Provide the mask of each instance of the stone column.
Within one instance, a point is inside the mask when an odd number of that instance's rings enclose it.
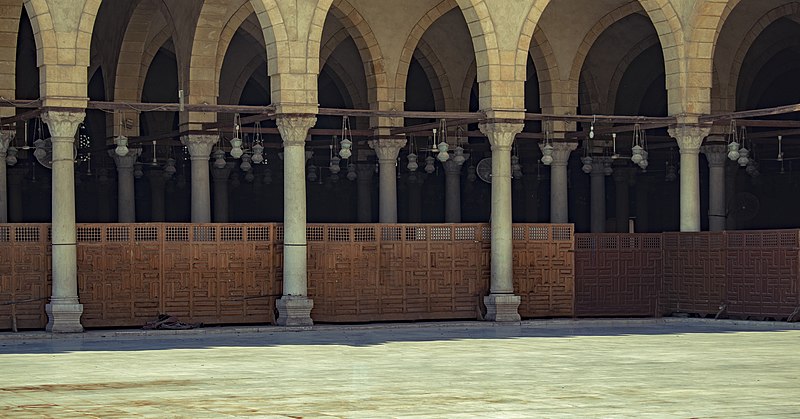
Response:
[[[190,135],[182,137],[182,142],[188,149],[191,160],[191,223],[207,223],[211,222],[209,168],[209,159],[212,148],[220,138],[216,135]]]
[[[445,223],[461,223],[461,198],[460,181],[462,164],[457,163],[451,158],[444,163],[445,177]]]
[[[7,151],[14,135],[14,131],[4,130],[0,132],[0,223],[8,223],[8,196],[6,164]]]
[[[379,164],[379,223],[397,223],[397,180],[396,176],[397,172],[396,168],[398,153],[406,144],[406,140],[402,139],[381,139],[370,141],[369,146],[375,150]]]
[[[9,188],[8,195],[8,210],[9,222],[15,222],[19,223],[23,222],[23,196],[22,192],[23,188],[23,180],[27,170],[23,167],[13,167],[7,171],[7,175]]]
[[[164,222],[166,218],[165,209],[165,183],[164,172],[160,169],[154,168],[146,172],[149,182],[151,193],[151,222]]]
[[[214,181],[214,209],[213,220],[217,223],[225,223],[229,222],[229,206],[228,183],[231,171],[235,166],[235,162],[227,162],[225,166],[221,169],[215,167],[210,170]]]
[[[649,230],[648,196],[650,182],[648,177],[640,174],[636,179],[636,222],[635,231],[638,233],[643,233]]]
[[[702,151],[706,156],[709,166],[709,231],[721,231],[725,230],[726,224],[726,200],[725,191],[726,187],[725,176],[725,165],[727,161],[727,148],[725,144],[715,144],[702,146]]]
[[[134,175],[134,164],[141,153],[141,149],[129,149],[128,153],[124,156],[119,156],[113,149],[108,151],[110,156],[114,161],[117,169],[118,189],[117,187],[118,203],[118,223],[136,223]]]
[[[601,158],[595,158],[592,167],[590,174],[590,192],[591,196],[590,215],[590,231],[593,233],[604,233],[606,224],[606,204],[605,200],[606,196],[605,189],[605,167],[604,165],[605,159]]]
[[[357,173],[357,192],[358,198],[357,217],[359,223],[372,223],[372,179],[375,167],[374,164],[366,163],[359,163],[356,165]]]
[[[491,216],[491,267],[490,294],[483,299],[487,309],[486,320],[493,321],[519,321],[518,307],[520,302],[520,297],[513,294],[512,212],[511,175],[511,149],[515,136],[524,128],[522,123],[514,123],[488,122],[479,125],[480,129],[489,139],[492,151]]]
[[[727,163],[726,174],[726,186],[725,184],[726,192],[725,192],[727,198],[725,210],[727,215],[726,222],[726,230],[737,230],[737,224],[735,214],[731,209],[734,208],[736,196],[736,181],[739,167],[738,162],[730,161]]]
[[[525,186],[525,220],[529,223],[534,223],[538,221],[538,195],[539,181],[538,176],[534,175],[536,172],[536,165],[527,166],[526,171],[528,175],[523,178],[523,182]]]
[[[696,126],[681,125],[669,129],[670,136],[676,139],[681,152],[680,167],[680,232],[695,232],[700,231],[699,161],[699,151],[704,138],[708,135],[710,129]]]
[[[423,174],[416,172],[408,174],[408,223],[418,223],[422,222],[422,192]]]
[[[551,164],[551,206],[550,223],[568,223],[569,218],[568,207],[568,189],[567,166],[569,158],[571,152],[577,148],[577,143],[555,143],[552,156],[554,161]],[[542,143],[539,148],[543,148]]]
[[[616,231],[619,233],[625,233],[629,231],[629,222],[630,212],[629,207],[630,203],[629,190],[629,183],[631,175],[630,169],[626,168],[615,168],[613,176],[615,182],[616,208]]]
[[[45,111],[42,115],[42,120],[48,125],[52,140],[52,289],[50,301],[45,307],[48,317],[47,332],[82,332],[83,328],[80,321],[84,306],[79,303],[78,294],[76,242],[74,155],[73,147],[75,135],[79,125],[86,115],[82,112]]]
[[[292,116],[278,115],[277,126],[283,140],[284,152],[284,267],[282,296],[276,303],[279,314],[277,324],[283,326],[303,326],[313,324],[310,314],[313,307],[313,301],[307,297],[307,264],[306,212],[305,144],[309,129],[315,125],[316,117],[312,115]]]

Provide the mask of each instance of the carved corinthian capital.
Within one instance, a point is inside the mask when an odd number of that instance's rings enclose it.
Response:
[[[681,153],[698,154],[702,143],[705,138],[710,133],[710,128],[705,127],[685,125],[686,126],[677,126],[669,129],[668,132],[670,136],[676,139]]]
[[[510,150],[516,135],[521,132],[524,126],[523,122],[497,122],[491,121],[479,124],[480,131],[487,135],[491,145],[492,150]]]
[[[303,114],[301,115],[280,115],[276,118],[277,127],[280,133],[285,147],[292,146],[304,146],[307,138],[309,129],[313,127],[316,122],[316,115]]]
[[[42,114],[42,119],[48,126],[53,141],[68,141],[72,142],[76,133],[80,123],[85,119],[85,112],[59,111],[47,111]]]

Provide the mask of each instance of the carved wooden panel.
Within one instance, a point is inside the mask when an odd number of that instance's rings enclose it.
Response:
[[[51,251],[49,244],[49,226],[38,224],[0,224],[0,330],[8,330],[12,328],[12,310],[14,310],[18,329],[35,329],[44,328],[47,323],[44,307],[50,294]],[[13,309],[9,302],[19,302]]]
[[[482,277],[480,234],[480,226],[470,225],[448,226],[426,225],[308,225],[309,252],[308,256],[309,296],[314,300],[313,319],[319,322],[345,322],[469,318],[478,316],[478,303],[488,286],[488,277]]]
[[[702,315],[712,315],[717,313],[720,305],[726,298],[726,258],[724,232],[700,232],[698,233],[664,233],[664,274],[661,300],[666,312],[675,312],[694,313]]]
[[[798,230],[788,231],[743,231],[726,233],[726,249],[727,253],[726,266],[726,295],[727,313],[734,316],[781,320],[789,316],[800,304],[798,297],[800,292],[798,257],[799,246],[798,241]]]
[[[114,225],[78,225],[78,247],[79,297],[84,306],[83,323],[86,327],[140,326],[160,313],[169,313],[186,322],[201,322],[210,324],[265,323],[274,321],[274,302],[280,291],[276,286],[275,242],[274,225],[179,225],[149,224],[131,225],[118,224]]]
[[[658,314],[658,298],[660,290],[663,267],[662,260],[662,242],[660,234],[577,234],[576,239],[576,291],[575,310],[577,316],[652,316]]]
[[[515,294],[521,297],[519,312],[522,318],[543,317],[557,317],[572,316],[574,312],[575,269],[574,258],[574,233],[572,225],[530,224],[519,224],[513,226],[513,271]]]

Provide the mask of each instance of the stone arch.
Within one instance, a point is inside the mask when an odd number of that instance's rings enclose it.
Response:
[[[538,29],[533,32],[532,41],[529,51],[530,56],[534,63],[539,84],[540,106],[543,110],[554,111],[555,107],[560,105],[560,98],[561,90],[560,88],[558,64],[550,43],[543,31]]]
[[[445,69],[432,47],[424,40],[420,40],[417,48],[415,51],[414,56],[421,65],[427,76],[433,90],[435,105],[435,109],[439,111],[443,111],[452,109],[453,103],[452,89]]]
[[[4,10],[7,12],[0,16],[0,37],[12,41],[0,49],[0,62],[12,64],[0,67],[0,96],[9,99],[14,99],[16,94],[16,66],[12,63],[16,63],[18,31],[22,12],[23,5],[22,0],[0,0],[0,9]],[[0,109],[0,116],[12,116],[16,110],[4,107]]]
[[[738,4],[739,0],[706,0],[697,3],[692,16],[689,27],[693,28],[693,34],[692,39],[687,40],[687,49],[688,68],[694,73],[694,88],[704,92],[696,97],[703,101],[702,108],[697,111],[710,112],[721,106],[721,101],[712,97],[712,92],[717,92],[721,87],[714,71],[714,56],[719,34],[732,9]]]
[[[155,54],[164,43],[174,35],[174,26],[169,18],[159,9],[158,5],[148,0],[142,0],[135,8],[128,22],[120,49],[113,91],[113,100],[140,102],[145,78],[151,62]],[[156,14],[161,14],[165,24],[154,37],[148,38],[153,28],[153,22]],[[120,123],[121,113],[115,112],[112,124],[114,135],[118,134]],[[138,135],[138,118],[133,124],[134,129],[132,135]]]
[[[190,103],[217,103],[219,76],[219,69],[225,53],[226,47],[238,27],[251,13],[255,12],[260,24],[267,51],[267,67],[270,74],[280,71],[279,65],[284,62],[288,63],[288,38],[285,25],[279,9],[276,0],[240,0],[236,5],[227,0],[204,0],[195,30],[190,61],[188,95]],[[192,114],[193,122],[213,122],[216,118],[216,113]]]
[[[788,48],[800,46],[800,39],[796,38],[786,38],[779,42],[771,44],[768,48],[759,51],[759,55],[753,58],[749,61],[755,64],[753,68],[760,70],[778,53]],[[739,104],[744,103],[744,98],[738,96],[740,91],[749,92],[753,90],[753,85],[759,81],[755,76],[760,73],[753,74],[753,77],[746,77],[751,74],[744,74],[745,78],[739,84],[738,80],[742,74],[743,62],[735,69],[730,70],[735,73],[737,82],[732,84],[731,89],[731,95],[734,106],[731,110],[741,109]]]
[[[685,56],[685,35],[683,27],[675,10],[669,0],[638,0],[642,7],[648,15],[656,30],[663,53],[666,78],[666,86],[668,94],[668,107],[670,115],[690,113],[694,114],[702,112],[707,112],[705,103],[699,106],[697,102],[686,100],[697,95],[689,91],[689,83],[687,71],[691,68],[682,68],[682,63]]]
[[[329,10],[331,15],[337,18],[354,42],[362,59],[367,87],[367,96],[370,103],[376,103],[380,101],[385,101],[390,97],[387,84],[388,80],[385,68],[384,58],[377,40],[369,24],[351,4],[345,0],[333,0]],[[320,58],[319,63],[321,69],[322,62]]]
[[[624,5],[612,11],[601,18],[587,33],[580,45],[575,56],[570,70],[569,81],[569,89],[568,96],[573,97],[577,97],[577,90],[572,90],[572,88],[577,89],[578,81],[586,59],[592,47],[600,36],[609,28],[613,25],[629,15],[638,13],[642,11],[641,6],[635,2],[631,2]]]
[[[345,28],[340,28],[328,39],[322,47],[320,53],[320,68],[324,67],[328,60],[340,43],[346,40],[350,36],[348,30]]]
[[[414,26],[404,44],[398,64],[398,68],[394,85],[396,89],[392,99],[396,102],[401,103],[405,102],[405,93],[409,67],[413,56],[418,44],[429,27],[441,17],[458,6],[455,0],[442,0],[439,4],[429,10]]]
[[[342,95],[345,96],[345,101],[349,107],[363,109],[369,106],[368,100],[359,93],[359,90],[355,83],[349,75],[347,71],[340,61],[334,57],[330,57],[326,64],[331,70],[330,75]]]
[[[255,72],[264,62],[260,57],[256,55],[244,66],[229,92],[230,92],[228,96],[225,100],[221,100],[222,103],[235,104],[239,102],[247,83],[253,76]],[[263,86],[262,87],[267,88],[267,86]]]
[[[628,51],[624,58],[618,63],[611,80],[609,87],[606,101],[607,107],[611,110],[610,113],[614,113],[617,93],[619,86],[626,71],[636,58],[642,53],[655,45],[659,40],[657,35],[652,35],[637,43],[632,49]]]
[[[800,2],[792,2],[781,6],[771,10],[758,19],[750,28],[735,53],[733,63],[730,68],[730,76],[728,79],[728,85],[719,87],[725,88],[720,93],[718,102],[722,108],[720,111],[733,111],[736,107],[736,95],[739,78],[744,62],[746,56],[753,44],[764,29],[780,18],[800,14]],[[769,48],[774,51],[776,46],[774,45]]]
[[[475,59],[474,57],[468,68],[461,90],[460,89],[461,95],[457,101],[457,110],[468,111],[469,107],[471,92],[474,85],[477,80],[477,68]]]

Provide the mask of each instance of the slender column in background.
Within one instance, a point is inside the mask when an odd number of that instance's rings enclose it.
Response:
[[[604,233],[606,226],[606,216],[605,169],[605,165],[606,160],[600,157],[596,157],[593,162],[590,174],[590,193],[591,197],[590,220],[590,231],[593,233]]]
[[[182,142],[188,149],[191,160],[191,223],[211,223],[210,185],[210,176],[209,159],[212,148],[219,140],[218,135],[189,135],[182,137]]]
[[[378,158],[379,166],[379,223],[397,223],[397,170],[396,165],[399,152],[406,144],[406,139],[380,139],[370,141],[369,145],[375,152]]]
[[[554,161],[551,164],[551,210],[550,219],[551,223],[569,223],[568,198],[568,187],[567,166],[569,159],[570,153],[577,148],[577,143],[555,143],[552,156]]]
[[[135,198],[134,173],[134,164],[141,153],[141,149],[129,149],[126,155],[120,157],[113,149],[109,151],[109,155],[115,163],[117,171],[118,187],[117,186],[118,204],[118,223],[136,223]]]
[[[215,167],[211,169],[211,173],[214,183],[214,207],[213,220],[217,223],[225,223],[229,222],[229,206],[228,183],[229,178],[235,163],[227,161],[226,166],[220,169]]]
[[[359,163],[356,165],[357,175],[357,193],[358,197],[357,208],[357,217],[359,223],[372,223],[372,180],[375,169],[375,165],[370,163]]]
[[[726,227],[726,198],[725,165],[728,160],[727,155],[727,148],[725,144],[715,144],[703,146],[701,150],[705,155],[707,159],[709,167],[709,208],[708,213],[709,227],[709,231],[724,231]]]

